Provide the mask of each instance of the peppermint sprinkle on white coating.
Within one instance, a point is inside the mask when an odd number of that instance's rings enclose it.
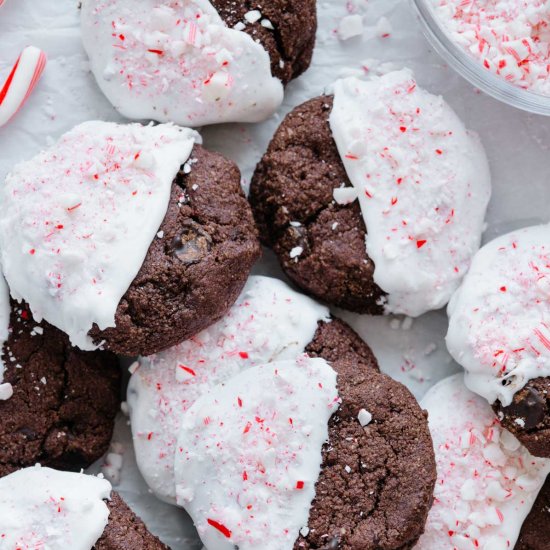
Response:
[[[535,458],[520,444],[514,436],[501,427],[490,406],[486,401],[470,392],[463,384],[462,375],[458,374],[444,380],[430,390],[420,404],[429,412],[429,423],[435,449],[438,478],[434,494],[434,503],[428,517],[424,534],[416,545],[417,550],[440,550],[445,547],[465,550],[487,549],[496,550],[506,550],[514,548],[523,522],[530,510],[550,470],[550,460]]]
[[[255,366],[277,360],[293,359],[302,354],[313,338],[320,321],[328,322],[330,318],[328,309],[294,291],[277,279],[259,276],[252,276],[234,305],[222,319],[196,336],[164,352],[140,360],[141,366],[130,379],[128,390],[128,403],[137,462],[144,479],[158,497],[169,502],[175,503],[174,458],[176,442],[184,412],[188,410],[198,398],[242,372]],[[245,396],[236,396],[238,406],[245,406]]]
[[[111,486],[109,482],[98,477],[88,475],[58,471],[38,466],[22,469],[0,479],[0,546],[4,549],[22,548],[27,549],[52,549],[69,548],[73,550],[90,550],[101,536],[108,522],[109,510],[105,501],[111,497]]]
[[[262,45],[244,32],[244,21],[229,29],[209,0],[86,0],[82,4],[82,32],[84,46],[90,58],[91,68],[101,89],[117,110],[130,119],[139,120],[148,119],[196,127],[207,124],[227,122],[258,122],[270,116],[282,102],[284,89],[280,80],[272,76],[269,55]],[[246,22],[255,23],[263,16],[258,10],[252,10],[245,15]],[[264,27],[273,26],[266,20]]]
[[[137,274],[166,214],[173,180],[199,138],[194,131],[170,125],[149,126],[116,124],[96,121],[81,124],[60,138],[57,143],[31,160],[15,167],[0,190],[0,199],[4,214],[0,221],[0,238],[3,271],[14,299],[25,299],[38,323],[43,318],[69,335],[72,343],[83,349],[95,349],[88,333],[95,322],[100,329],[115,326],[115,309]]]
[[[200,397],[184,416],[176,453],[176,490],[179,502],[190,514],[206,548],[256,548],[264,550],[292,550],[301,528],[307,524],[310,506],[315,494],[315,486],[320,472],[322,447],[328,438],[328,421],[338,407],[335,371],[322,359],[313,359],[304,355],[295,360],[279,361],[255,367],[245,371]]]
[[[492,403],[497,399],[505,406],[510,404],[515,393],[523,388],[528,381],[535,378],[550,376],[550,296],[547,289],[550,279],[550,224],[521,229],[500,237],[484,246],[475,256],[471,268],[459,290],[454,295],[449,305],[449,329],[446,339],[448,348],[453,358],[466,369],[465,382],[470,389]]]
[[[375,264],[374,281],[388,294],[387,313],[402,313],[413,317],[445,305],[465,274],[480,243],[485,212],[490,196],[490,174],[483,148],[476,137],[467,131],[462,123],[442,98],[430,94],[419,88],[410,70],[401,70],[365,81],[352,77],[335,82],[334,104],[330,117],[331,129],[348,176],[358,196],[367,229],[366,245],[368,254]],[[346,188],[334,190],[335,199],[344,192]]]
[[[358,414],[358,420],[361,426],[364,427],[368,425],[372,420],[372,414],[365,409],[361,409]]]

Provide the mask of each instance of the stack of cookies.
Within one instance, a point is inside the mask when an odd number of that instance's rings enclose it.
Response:
[[[543,485],[550,470],[550,254],[547,225],[523,229],[479,248],[492,186],[484,147],[444,100],[421,88],[408,68],[365,79],[347,77],[328,84],[326,92],[295,108],[281,123],[254,174],[248,199],[243,190],[239,168],[233,161],[203,147],[197,127],[221,122],[262,122],[282,105],[285,85],[309,68],[317,29],[315,0],[274,0],[267,6],[232,0],[84,0],[81,9],[83,43],[99,89],[128,122],[89,121],[76,126],[35,157],[15,165],[0,189],[0,346],[0,549],[152,550],[168,548],[138,518],[104,477],[82,473],[108,452],[124,391],[138,469],[155,497],[187,511],[206,550],[330,550],[549,549],[546,531],[550,485]],[[447,306],[450,320],[447,342],[450,353],[467,371],[434,385],[420,404],[402,383],[387,375],[367,343],[332,311],[340,307],[360,314],[417,316]],[[251,273],[262,252],[261,243],[273,250],[289,282]],[[127,387],[119,363],[133,362]]]

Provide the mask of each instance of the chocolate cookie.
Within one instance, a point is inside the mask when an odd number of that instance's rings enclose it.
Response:
[[[35,323],[27,307],[12,302],[9,337],[3,347],[2,357],[5,365],[3,383],[12,385],[13,395],[8,399],[0,402],[0,476],[4,476],[16,470],[39,463],[53,468],[77,471],[90,465],[107,451],[112,435],[115,416],[119,408],[120,376],[117,358],[109,352],[83,352],[71,346],[66,335],[46,322]]]
[[[125,117],[134,120],[154,120],[160,122],[173,122],[186,127],[196,127],[227,122],[260,122],[272,116],[283,102],[285,85],[306,70],[310,63],[314,47],[317,24],[315,0],[277,0],[267,3],[245,0],[215,0],[211,2],[192,1],[176,3],[165,0],[152,6],[137,5],[131,0],[112,0],[107,4],[99,0],[83,0],[81,16],[83,45],[90,59],[90,67],[100,88],[115,108]]]
[[[260,434],[278,434],[267,451],[272,456],[291,456],[290,449],[301,448],[301,423],[306,431],[312,419],[307,417],[318,403],[315,388],[327,393],[321,401],[330,440],[323,450],[323,471],[317,485],[317,497],[311,509],[309,532],[296,542],[298,548],[324,548],[327,536],[340,538],[340,548],[409,548],[420,535],[431,503],[435,474],[434,455],[425,415],[406,388],[379,372],[377,362],[369,346],[343,321],[331,318],[328,310],[274,278],[252,276],[226,316],[194,338],[159,354],[141,360],[129,383],[128,402],[138,465],[147,483],[160,498],[186,507],[195,520],[201,536],[215,536],[214,528],[231,539],[238,546],[248,528],[236,521],[234,513],[248,522],[247,508],[221,512],[242,501],[236,496],[244,480],[247,490],[243,496],[258,513],[267,513],[262,495],[255,495],[251,471],[265,473],[263,466],[254,466],[263,455],[249,440],[251,455],[239,458],[242,442],[238,438],[260,426],[258,445],[266,442]],[[212,471],[205,460],[182,454],[186,448],[204,459],[201,449],[190,450],[195,436],[200,440],[218,439],[221,454],[233,449],[235,453],[214,459]],[[210,494],[209,483],[218,486],[213,471],[233,487],[224,483],[224,495],[233,494],[231,502],[222,503],[227,496]],[[214,499],[221,518],[204,517],[204,498]],[[274,464],[269,460],[270,478],[280,480],[274,486],[287,487],[292,480],[280,479]],[[251,468],[246,475],[232,468],[242,460]],[[330,417],[335,408],[336,378],[342,406]],[[403,497],[398,510],[393,501],[397,490]],[[298,461],[283,468],[287,472],[306,462]],[[327,435],[320,435],[317,460]],[[303,397],[291,388],[308,388]],[[289,369],[277,383],[279,369]],[[218,415],[224,428],[216,432]],[[207,468],[201,473],[186,468]],[[325,396],[331,404],[325,409]],[[311,364],[314,374],[307,374]],[[315,438],[320,434],[316,425]]]
[[[101,537],[94,546],[92,550],[170,550],[159,539],[150,533],[142,520],[138,517],[134,513],[117,493],[113,492],[111,496],[111,500],[107,502],[109,510],[109,522]]]
[[[550,377],[531,379],[523,389],[514,394],[512,403],[505,408],[497,401],[493,407],[495,411],[501,420],[503,426],[516,436],[529,451],[535,456],[550,457]]]
[[[261,253],[253,218],[241,187],[240,172],[235,164],[217,153],[209,152],[197,144],[190,156],[193,162],[190,174],[180,170],[173,184],[168,209],[159,233],[162,237],[153,241],[138,274],[119,304],[115,318],[116,326],[102,331],[95,327],[90,333],[96,343],[104,342],[105,347],[119,354],[132,355],[149,355],[170,347],[192,336],[213,323],[225,314],[240,293],[251,268]]]
[[[331,363],[337,361],[343,361],[352,362],[357,365],[361,369],[379,371],[378,363],[372,351],[366,342],[362,340],[358,334],[345,322],[337,318],[333,318],[330,322],[323,321],[319,321],[317,329],[311,342],[306,346],[305,351],[310,357],[320,357]]]
[[[295,550],[306,549],[344,550],[411,549],[424,530],[424,525],[432,503],[436,472],[432,443],[427,424],[427,416],[407,389],[401,384],[345,357],[332,360],[331,365],[338,374],[338,391],[343,403],[329,421],[329,442],[324,446],[322,469],[315,488],[316,494],[310,512],[307,535],[301,534],[294,546]],[[363,428],[358,418],[363,408],[369,412],[373,420]]]
[[[520,535],[514,550],[550,550],[550,539],[548,535],[548,527],[550,520],[550,480],[547,479],[538,496],[530,513],[524,521]]]
[[[247,1],[224,0],[212,0],[212,3],[228,26],[233,27],[240,22],[246,21],[245,14],[254,10],[258,10],[263,18],[255,22],[246,24],[244,31],[262,44],[270,56],[272,73],[285,84],[302,74],[309,67],[314,49],[317,25],[316,6],[315,0],[274,0],[268,3]],[[261,23],[263,19],[271,22],[273,29]]]
[[[334,95],[318,97],[296,108],[282,123],[254,174],[251,187],[251,201],[264,243],[273,248],[288,276],[303,289],[326,302],[362,313],[393,313],[415,317],[446,305],[465,274],[480,243],[485,212],[490,195],[490,177],[486,155],[476,136],[467,130],[452,109],[441,99],[420,88],[409,70],[404,69],[366,80],[350,77],[334,82]]]
[[[333,191],[341,185],[351,186],[332,135],[328,120],[333,104],[332,96],[323,96],[311,100],[295,108],[285,119],[275,134],[253,177],[250,192],[250,200],[263,243],[274,249],[286,274],[300,287],[316,297],[341,307],[362,313],[380,314],[383,310],[379,302],[385,294],[373,281],[374,264],[367,254],[365,246],[366,230],[358,201],[343,206],[334,202]],[[297,261],[291,252],[298,248],[303,250]]]
[[[471,268],[449,306],[449,328],[446,339],[449,352],[466,370],[466,384],[474,391],[487,399],[504,426],[536,457],[550,458],[550,370],[547,358],[550,339],[550,332],[546,320],[548,312],[548,283],[550,276],[548,249],[549,226],[543,225],[523,228],[501,236],[485,245],[475,256]]]

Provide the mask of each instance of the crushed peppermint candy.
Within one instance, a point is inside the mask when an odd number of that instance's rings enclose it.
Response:
[[[95,322],[101,330],[115,325],[115,313],[121,299],[137,274],[167,211],[173,181],[182,164],[187,161],[194,145],[200,138],[194,131],[168,124],[143,126],[139,124],[123,125],[94,121],[81,124],[62,136],[58,142],[32,159],[16,166],[0,190],[4,213],[0,222],[1,264],[13,297],[27,301],[36,321],[44,319],[68,334],[73,344],[85,350],[96,349],[88,334]]]
[[[455,548],[463,550],[490,549],[504,550],[514,548],[524,520],[528,514],[550,470],[550,460],[532,457],[512,434],[502,428],[488,403],[468,390],[463,384],[462,375],[458,374],[443,380],[428,391],[421,404],[429,412],[429,424],[435,450],[438,476],[434,494],[434,503],[429,513],[424,533],[415,547],[419,550],[439,550],[443,548]]]
[[[121,481],[121,474],[124,460],[123,453],[123,449],[122,445],[115,442],[111,442],[110,450],[105,457],[101,467],[101,471],[105,478],[113,485],[119,485]]]
[[[69,548],[73,550],[88,550],[94,546],[102,535],[108,522],[109,512],[106,502],[111,497],[111,485],[107,480],[82,473],[64,472],[37,466],[22,469],[0,479],[0,546],[4,549],[42,549]]]
[[[9,399],[13,396],[13,388],[11,384],[9,383],[1,383],[0,386],[0,401],[5,401]]]
[[[466,369],[465,382],[469,388],[492,403],[497,399],[505,406],[510,405],[516,392],[522,389],[530,379],[550,376],[550,224],[521,229],[500,237],[486,244],[475,256],[470,271],[449,305],[449,327],[446,339],[450,354]]]
[[[353,187],[340,187],[333,190],[333,196],[336,203],[340,205],[346,205],[351,203],[358,199],[358,190]]]
[[[372,420],[372,414],[365,409],[361,409],[359,412],[357,417],[360,424],[363,427],[367,426]]]
[[[550,15],[547,0],[430,0],[439,23],[455,43],[478,61],[483,68],[513,84],[546,96],[550,95]]]
[[[245,32],[246,24],[255,23],[263,17],[259,10],[251,10],[245,14],[245,20],[229,29],[214,6],[207,0],[162,0],[153,4],[131,0],[87,0],[82,7],[82,32],[84,46],[89,56],[91,68],[100,88],[118,111],[128,118],[136,120],[153,120],[195,127],[213,123],[232,122],[259,122],[271,116],[283,101],[283,86],[280,80],[272,75],[269,55],[261,43]],[[265,18],[261,23],[264,28],[273,28],[272,23]]]
[[[338,407],[336,373],[325,360],[304,355],[296,359],[273,362],[246,370],[201,396],[184,415],[176,452],[175,468],[177,501],[191,516],[202,540],[207,548],[219,547],[220,534],[236,547],[275,550],[293,547],[302,527],[307,523],[322,460],[321,450],[328,437],[328,421]]]
[[[299,246],[296,247],[295,247],[290,251],[289,255],[291,259],[296,259],[302,254],[304,250],[303,247]]]
[[[402,313],[414,318],[427,311],[444,307],[458,286],[480,244],[485,213],[490,195],[490,177],[488,163],[482,146],[476,136],[466,130],[462,122],[442,98],[430,94],[419,87],[411,71],[404,69],[366,80],[350,77],[336,82],[334,86],[334,103],[330,118],[331,130],[348,176],[358,197],[367,230],[366,249],[375,266],[374,281],[388,294],[386,313]],[[341,188],[334,190],[335,200],[352,201],[351,191]]]
[[[219,321],[193,338],[166,351],[140,360],[141,366],[135,369],[128,388],[128,403],[137,461],[141,473],[155,494],[165,501],[175,502],[174,455],[177,437],[183,417],[181,413],[187,411],[199,397],[245,370],[270,361],[293,359],[302,354],[314,335],[319,321],[327,321],[331,318],[328,309],[291,289],[281,281],[268,277],[252,276],[228,313]],[[245,394],[235,396],[235,402],[239,408],[248,406]]]
[[[364,29],[362,16],[357,14],[353,14],[343,17],[341,20],[338,27],[338,37],[344,41],[354,37],[361,36]]]
[[[258,10],[252,10],[245,13],[244,18],[247,22],[252,24],[258,22],[262,17],[262,13]]]
[[[390,21],[385,17],[381,17],[378,21],[376,27],[376,31],[379,38],[389,38],[393,29]]]

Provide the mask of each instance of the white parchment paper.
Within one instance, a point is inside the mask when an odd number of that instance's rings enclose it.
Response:
[[[320,94],[333,80],[352,71],[362,71],[365,64],[372,67],[372,59],[393,63],[397,69],[406,66],[414,70],[420,85],[433,92],[442,94],[470,128],[479,133],[489,156],[493,177],[493,198],[490,206],[485,241],[512,229],[550,220],[550,119],[528,114],[504,105],[482,94],[450,70],[428,46],[407,0],[322,0],[318,2],[319,28],[317,45],[312,66],[307,73],[288,87],[284,104],[277,115],[260,125],[228,125],[203,129],[207,148],[222,152],[241,166],[245,188],[256,163],[264,151],[274,131],[286,113],[305,100]],[[4,79],[23,47],[32,44],[45,50],[50,60],[43,79],[23,111],[7,126],[0,128],[0,182],[16,162],[29,158],[76,124],[90,119],[121,120],[100,93],[90,73],[80,41],[78,0],[8,0],[0,10],[0,80]],[[354,327],[375,351],[383,370],[404,383],[420,398],[432,384],[459,369],[445,350],[444,340],[447,324],[445,313],[439,310],[411,322],[400,318],[380,318],[337,312]],[[136,467],[126,418],[120,415],[114,439],[125,448],[121,484],[117,489],[154,532],[175,550],[202,548],[184,512],[159,501],[149,493]],[[337,27],[349,12],[363,15],[364,31],[362,36],[343,41],[338,38]],[[273,256],[268,251],[254,271],[284,278]],[[392,27],[388,37],[380,38],[375,26],[385,16]]]

